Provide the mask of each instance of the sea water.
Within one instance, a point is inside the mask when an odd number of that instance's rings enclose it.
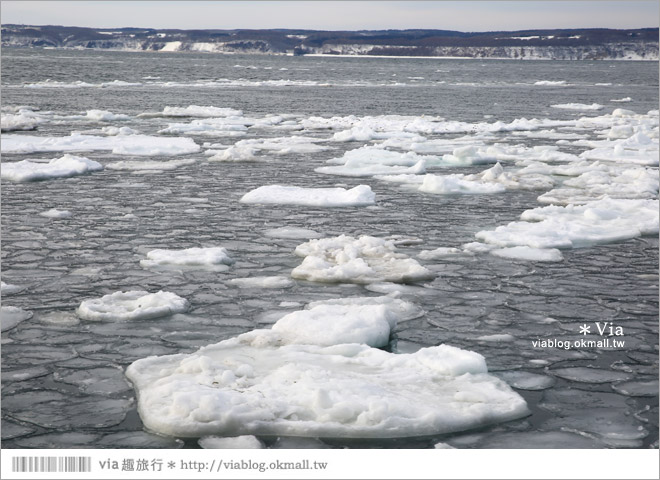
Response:
[[[132,362],[154,355],[185,354],[253,330],[263,328],[315,301],[391,294],[416,306],[420,311],[395,325],[385,351],[411,355],[423,348],[446,344],[483,355],[490,373],[507,382],[528,403],[529,417],[459,432],[404,438],[310,440],[309,446],[423,448],[442,442],[458,448],[657,447],[658,240],[652,228],[614,240],[585,242],[544,258],[533,251],[488,254],[492,245],[472,247],[478,233],[519,221],[523,212],[548,205],[537,198],[552,189],[509,188],[486,194],[440,194],[418,189],[414,178],[401,181],[322,173],[350,151],[373,145],[402,154],[426,155],[424,173],[460,180],[490,168],[495,160],[511,172],[545,159],[550,166],[573,164],[612,132],[611,113],[622,108],[635,112],[616,124],[624,139],[641,131],[651,142],[647,151],[637,143],[631,151],[641,152],[642,167],[657,173],[658,72],[655,62],[579,62],[374,58],[342,58],[87,51],[3,49],[3,115],[26,114],[36,131],[3,133],[3,166],[28,159],[39,166],[68,154],[100,163],[105,169],[36,182],[2,181],[2,438],[4,447],[196,447],[198,441],[145,433],[134,388],[123,373]],[[388,238],[399,252],[433,272],[433,277],[401,284],[383,281],[324,283],[290,278],[303,259],[293,252],[310,238],[342,236]],[[82,302],[122,291],[162,292],[173,292],[190,304],[184,313],[132,320],[90,321],[78,311]],[[249,192],[267,185],[345,189],[369,185],[376,202],[344,207],[239,202]],[[223,247],[232,263],[142,267],[151,250],[178,251],[197,247]],[[499,147],[499,157],[462,156],[461,146]],[[98,138],[97,146],[81,145],[72,133]],[[262,436],[262,445],[279,446],[277,436]],[[565,178],[556,171],[549,173],[558,188]],[[184,115],[166,115],[166,107],[178,107]],[[453,165],[447,155],[470,160]],[[646,199],[658,198],[652,185]]]

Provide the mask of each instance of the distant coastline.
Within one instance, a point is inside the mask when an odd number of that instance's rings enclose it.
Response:
[[[581,29],[529,30],[509,32],[461,32],[442,30],[329,31],[280,29],[260,30],[184,30],[137,28],[103,29],[59,26],[9,25],[2,25],[2,47],[8,47],[137,51],[190,52],[194,53],[291,55],[437,58],[543,60],[629,60],[658,61],[658,28],[628,29]]]

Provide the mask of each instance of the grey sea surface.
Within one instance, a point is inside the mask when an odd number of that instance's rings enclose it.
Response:
[[[245,136],[190,136],[200,145],[299,134],[320,139],[331,149],[317,153],[261,154],[257,162],[209,162],[202,152],[176,156],[135,157],[102,151],[78,153],[103,165],[122,160],[197,160],[174,170],[145,173],[107,169],[88,175],[30,183],[2,182],[2,281],[21,288],[3,296],[2,303],[31,312],[33,316],[2,333],[2,444],[4,448],[164,448],[197,447],[196,441],[170,438],[143,431],[134,390],[123,372],[131,362],[148,356],[186,353],[257,328],[267,328],[276,317],[319,299],[387,294],[392,285],[322,284],[297,280],[289,289],[236,288],[228,280],[256,276],[288,276],[301,261],[292,251],[306,240],[268,237],[267,230],[284,227],[310,228],[325,237],[342,235],[408,238],[397,248],[413,258],[421,251],[473,243],[475,233],[517,220],[524,210],[539,207],[538,191],[517,190],[495,195],[430,195],[373,179],[326,175],[313,170],[368,142],[328,142],[334,131],[249,128]],[[564,250],[562,262],[525,262],[488,255],[461,255],[418,261],[437,274],[435,280],[407,285],[401,295],[424,310],[425,315],[398,324],[388,350],[405,353],[444,343],[483,354],[490,372],[508,382],[527,401],[531,416],[470,431],[419,438],[381,439],[321,439],[322,445],[363,448],[431,448],[440,441],[459,448],[658,448],[658,237],[644,236],[616,243]],[[65,136],[113,125],[155,136],[170,123],[192,120],[138,115],[172,106],[199,105],[240,109],[246,117],[285,115],[297,126],[310,117],[403,115],[430,116],[471,123],[537,118],[559,120],[601,115],[621,106],[641,114],[658,108],[658,70],[655,62],[584,62],[469,60],[394,58],[340,58],[4,49],[2,53],[2,106],[26,106],[50,113],[53,120],[14,135]],[[82,301],[122,290],[171,291],[191,302],[188,313],[132,322],[88,322],[74,314]],[[307,187],[355,186],[368,183],[378,197],[375,206],[331,209],[281,205],[247,205],[238,202],[245,193],[262,185],[283,184]],[[149,250],[222,245],[237,262],[225,271],[144,269],[139,264]],[[580,341],[580,326],[598,322],[623,327],[623,348],[565,348],[533,346],[542,340]],[[525,146],[556,145],[557,139],[498,132],[489,142]],[[72,118],[95,108],[129,116],[128,120],[103,122]],[[59,158],[60,152],[2,154],[4,162]],[[604,105],[601,111],[571,111],[550,107],[573,102]],[[434,173],[477,173],[485,166],[437,168]],[[38,214],[53,208],[70,211],[71,217],[51,219]],[[560,148],[569,154],[584,150],[573,144]],[[462,134],[429,135],[429,139],[458,137]],[[276,446],[276,439],[264,438],[265,445]],[[610,101],[631,96],[625,105]]]

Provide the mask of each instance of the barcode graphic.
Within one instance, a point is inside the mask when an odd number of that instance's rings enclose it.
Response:
[[[86,457],[82,456],[76,457],[65,457],[43,456],[36,457],[32,456],[23,456],[19,457],[12,457],[12,472],[91,472],[91,457]]]

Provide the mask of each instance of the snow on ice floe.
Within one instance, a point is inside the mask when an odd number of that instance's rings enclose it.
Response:
[[[156,293],[149,293],[145,291],[129,291],[125,292],[119,291],[97,299],[83,300],[75,313],[82,319],[92,321],[129,321],[155,318],[188,311],[189,303],[184,299],[173,293],[160,291]]]
[[[72,216],[71,212],[67,210],[59,210],[54,208],[40,213],[39,215],[42,216],[49,218],[67,218]]]
[[[199,439],[198,443],[201,448],[206,449],[261,449],[265,447],[254,435],[243,435],[242,436],[230,437],[207,436]]]
[[[602,105],[595,103],[590,104],[574,103],[567,103],[563,104],[557,104],[551,105],[552,108],[572,110],[581,110],[579,111],[588,110],[600,110],[604,108]]]
[[[195,247],[187,249],[177,250],[157,249],[149,251],[146,256],[147,258],[140,261],[140,265],[145,268],[161,268],[176,267],[199,268],[217,270],[227,270],[234,262],[224,247]]]
[[[22,160],[18,162],[3,162],[0,172],[0,178],[17,182],[24,182],[45,180],[70,177],[96,171],[103,170],[103,166],[99,163],[84,157],[78,157],[70,154],[66,154],[62,157],[50,160],[46,163],[40,161]],[[4,143],[6,137],[3,137],[3,145]]]
[[[68,137],[41,137],[29,135],[22,135],[11,134],[3,136],[1,148],[2,153],[25,153],[63,151],[110,151],[115,154],[128,155],[180,155],[199,152],[200,148],[192,139],[188,138],[166,137],[168,138],[143,135],[134,135],[103,137],[89,135],[73,134]]]
[[[314,230],[305,228],[297,227],[280,227],[266,230],[264,233],[265,236],[274,238],[291,239],[306,239],[319,238],[323,236],[320,233]]]
[[[361,148],[347,151],[342,157],[331,159],[326,162],[337,165],[316,168],[315,171],[319,173],[358,177],[385,174],[418,174],[425,173],[425,157],[411,152],[403,153],[386,150],[379,146],[366,146]]]
[[[260,187],[247,193],[240,199],[240,203],[257,204],[283,204],[322,207],[366,206],[375,204],[375,194],[368,185],[360,185],[348,190],[340,187],[330,188],[307,188],[292,186],[270,185]]]
[[[493,230],[482,230],[475,235],[478,240],[499,247],[525,246],[544,249],[561,248],[575,248],[624,240],[641,236],[658,233],[658,200],[606,199],[579,205],[556,206],[554,205],[527,210],[521,214],[521,221],[512,222],[507,225],[500,226]]]
[[[45,115],[34,111],[30,108],[24,107],[10,110],[3,107],[2,113],[0,116],[0,131],[3,132],[36,130],[38,125],[47,121]]]
[[[500,193],[510,190],[531,190],[551,188],[557,182],[549,176],[535,173],[511,172],[506,172],[499,162],[492,167],[479,173],[467,175],[463,174],[453,174],[445,175],[427,174],[423,176],[409,175],[391,175],[375,176],[380,180],[404,184],[426,193],[439,194],[487,194]]]
[[[185,437],[259,435],[279,435],[313,437],[402,437],[452,432],[522,417],[528,414],[526,402],[502,381],[488,374],[484,358],[478,354],[446,345],[422,349],[413,354],[394,354],[362,344],[352,343],[328,346],[309,344],[282,344],[282,339],[274,330],[256,330],[202,349],[194,353],[145,358],[132,363],[125,372],[138,392],[138,410],[146,428],[162,434]]]
[[[32,311],[27,311],[17,307],[3,305],[0,308],[0,328],[3,333],[17,326],[21,322],[30,319],[33,315]]]
[[[241,288],[275,289],[291,288],[295,283],[288,277],[284,276],[258,276],[256,277],[237,278],[226,281],[229,284]]]
[[[321,239],[314,239],[298,246],[295,250],[295,254],[304,258],[303,262],[290,273],[293,278],[319,282],[336,282],[366,284],[386,281],[403,283],[427,280],[436,277],[433,273],[406,255],[398,252],[392,241],[365,235],[358,238],[342,235],[341,236]]]

